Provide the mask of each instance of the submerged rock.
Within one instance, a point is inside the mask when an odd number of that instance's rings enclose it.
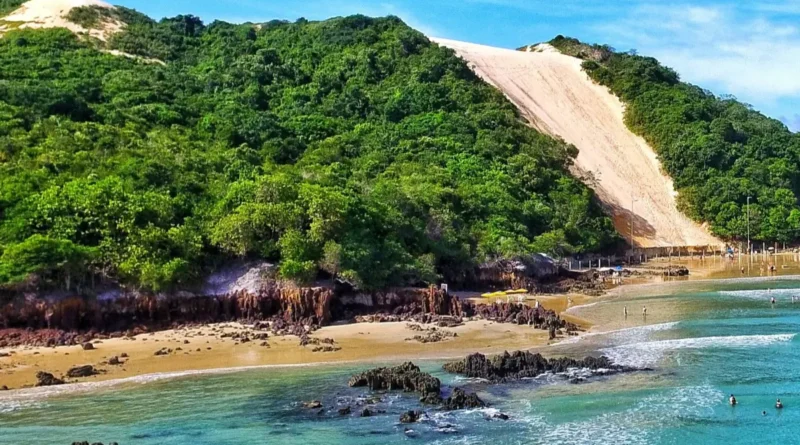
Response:
[[[402,423],[414,423],[418,421],[421,415],[421,411],[414,411],[410,410],[400,415],[399,421]]]
[[[322,403],[319,401],[314,401],[304,402],[303,404],[303,408],[310,409],[317,409],[322,408]]]
[[[351,414],[351,408],[350,406],[346,406],[348,407],[340,408],[338,411],[339,415],[343,415],[342,416]]]

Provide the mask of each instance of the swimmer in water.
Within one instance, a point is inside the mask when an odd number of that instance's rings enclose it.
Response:
[[[777,399],[775,407],[777,409],[782,409],[783,407],[783,405],[780,399]]]
[[[776,302],[775,298],[773,297],[771,297],[771,304],[773,304],[773,306]]]
[[[735,406],[737,403],[737,401],[734,395],[732,394],[731,393],[729,400],[729,402],[731,406]]]
[[[764,411],[766,410],[762,411],[762,416],[766,416],[766,411]]]

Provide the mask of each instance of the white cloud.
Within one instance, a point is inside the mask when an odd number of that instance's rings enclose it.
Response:
[[[677,6],[641,6],[619,21],[598,27],[600,31],[636,47],[641,53],[654,56],[663,63],[676,69],[684,80],[711,88],[717,93],[734,95],[746,101],[759,101],[763,103],[789,97],[800,98],[800,34],[796,26],[782,22],[770,14],[754,12],[768,7],[750,4],[745,7],[735,6],[700,7],[691,5]]]

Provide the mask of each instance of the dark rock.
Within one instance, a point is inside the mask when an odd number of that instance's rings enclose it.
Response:
[[[128,354],[123,352],[124,353],[120,354],[120,358],[127,358],[129,357]]]
[[[509,416],[507,414],[501,413],[495,413],[492,417],[493,419],[504,420],[509,420]]]
[[[348,407],[341,408],[338,410],[338,414],[342,416],[351,414],[351,410],[350,406],[346,406]]]
[[[113,356],[108,360],[108,364],[111,365],[121,365],[122,363],[119,358],[120,357],[114,356]]]
[[[361,417],[370,417],[372,416],[372,412],[367,408],[365,408],[361,411],[360,416]]]
[[[367,387],[371,390],[401,390],[405,392],[415,392],[419,394],[424,398],[435,397],[439,397],[441,383],[438,379],[426,373],[422,372],[419,367],[410,362],[407,362],[399,366],[390,368],[376,368],[351,377],[348,384],[351,387]]]
[[[450,396],[444,400],[442,405],[445,410],[453,410],[479,408],[485,407],[487,405],[474,393],[470,393],[468,394],[460,388],[455,388]]]
[[[45,386],[49,386],[60,385],[65,383],[64,381],[53,376],[53,374],[41,371],[36,373],[37,383],[34,385],[38,387]]]
[[[402,423],[414,423],[418,421],[420,417],[421,413],[421,412],[417,411],[413,411],[409,410],[404,413],[400,416],[399,421]]]
[[[612,373],[635,371],[640,369],[626,367],[615,365],[606,357],[587,357],[582,360],[566,358],[545,359],[541,354],[517,351],[510,354],[508,352],[488,358],[481,354],[472,354],[461,360],[444,364],[444,370],[453,373],[462,374],[468,377],[485,379],[495,383],[507,382],[521,379],[535,377],[546,372],[562,373],[572,368],[580,368],[594,370],[603,370]]]
[[[163,356],[171,354],[173,352],[172,349],[164,348],[162,348],[160,349],[153,354],[156,356]]]
[[[2,385],[0,388],[0,390],[5,391],[9,390],[9,389],[6,385]]]
[[[71,378],[75,378],[88,377],[94,375],[98,373],[93,366],[89,365],[84,365],[80,366],[76,366],[71,368],[67,371],[67,377]]]
[[[84,343],[82,345],[83,350],[91,350],[95,349],[93,344],[88,342]]]

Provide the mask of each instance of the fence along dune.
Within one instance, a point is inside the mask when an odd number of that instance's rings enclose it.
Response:
[[[722,242],[710,234],[707,228],[692,221],[678,210],[673,182],[662,171],[655,153],[642,138],[632,133],[623,123],[624,104],[604,87],[594,83],[582,69],[580,59],[564,55],[545,43],[529,53],[443,39],[432,39],[438,44],[452,49],[467,61],[476,74],[503,92],[517,107],[530,124],[538,130],[574,145],[579,151],[572,171],[592,187],[611,216],[618,231],[636,247],[665,247],[720,246]]]

